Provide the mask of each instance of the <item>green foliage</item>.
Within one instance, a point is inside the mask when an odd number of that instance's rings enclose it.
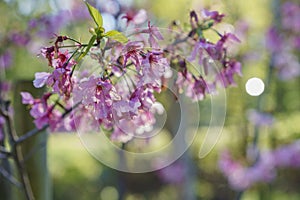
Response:
[[[103,19],[101,13],[94,7],[89,4],[90,3],[85,2],[88,8],[90,14],[97,26],[95,29],[91,29],[90,31],[92,35],[93,34],[92,38],[91,38],[88,46],[83,54],[81,54],[80,59],[84,57],[88,52],[95,41],[96,39],[100,41],[103,37],[109,38],[121,43],[125,43],[129,41],[128,40],[126,36],[119,32],[115,30],[109,31],[105,33],[105,29],[101,26],[103,26]]]
[[[121,33],[115,30],[111,30],[113,31],[109,31],[104,34],[104,37],[110,38],[121,43],[125,43],[129,41],[128,40],[126,36],[125,36]]]
[[[103,19],[101,14],[97,9],[92,6],[87,2],[85,2],[85,3],[88,8],[89,12],[95,23],[96,23],[98,27],[102,27],[103,25]]]

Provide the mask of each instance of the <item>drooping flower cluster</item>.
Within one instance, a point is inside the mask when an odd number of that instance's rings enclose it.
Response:
[[[233,86],[235,85],[234,76],[236,74],[240,76],[242,75],[241,70],[241,64],[234,59],[229,57],[228,47],[234,42],[240,42],[238,38],[232,33],[226,33],[222,34],[217,32],[219,39],[215,42],[209,41],[204,35],[205,31],[211,29],[215,24],[220,23],[224,15],[219,13],[216,11],[210,11],[204,10],[200,18],[194,10],[190,14],[191,30],[186,38],[182,38],[181,34],[177,34],[176,37],[175,44],[167,49],[172,54],[171,63],[171,67],[175,68],[178,72],[178,77],[176,82],[180,93],[186,88],[186,95],[190,97],[195,101],[201,100],[208,94],[213,93],[216,88],[217,84],[224,87]],[[179,50],[182,51],[190,48],[192,46],[191,50],[186,52],[188,56],[186,60],[179,55],[175,53]],[[196,65],[195,70],[199,72],[198,74],[192,73],[188,70],[190,64]],[[188,41],[182,43],[181,41]]]
[[[93,126],[103,127],[111,132],[111,140],[126,142],[135,137],[143,137],[152,131],[156,124],[155,115],[161,113],[161,107],[156,101],[155,95],[160,93],[165,85],[174,74],[171,69],[177,70],[177,79],[172,83],[180,93],[184,91],[194,101],[203,100],[207,94],[215,90],[217,82],[222,82],[222,86],[234,85],[233,74],[241,74],[240,63],[228,57],[227,48],[231,41],[239,41],[232,33],[222,34],[216,43],[209,42],[202,33],[221,21],[224,15],[214,11],[203,11],[201,22],[195,11],[191,12],[191,30],[176,36],[171,44],[161,44],[164,40],[164,36],[159,29],[149,22],[146,28],[138,28],[142,22],[134,18],[142,15],[144,20],[146,14],[144,10],[134,13],[127,12],[122,18],[127,20],[127,24],[136,28],[137,33],[128,39],[121,33],[115,30],[106,32],[104,25],[104,16],[96,14],[97,10],[86,2],[90,13],[97,27],[90,29],[92,36],[89,43],[85,44],[66,36],[57,36],[53,46],[42,49],[42,54],[52,69],[50,73],[40,72],[35,74],[34,86],[38,88],[47,85],[53,91],[41,99],[34,99],[27,93],[22,93],[24,103],[32,106],[31,113],[39,129],[49,122],[52,129],[64,126],[66,130],[76,128],[72,122],[72,118],[78,122],[83,121],[86,114],[93,118]],[[181,48],[185,48],[190,61],[198,60],[200,65],[204,67],[205,73],[199,75],[190,70],[186,61],[180,56]],[[77,70],[76,65],[87,55],[98,62],[96,73],[92,71],[96,68],[87,68],[83,74]],[[69,117],[65,119],[69,122],[58,123],[61,119],[65,110],[70,107],[70,99],[74,100],[72,105],[79,105],[83,113],[80,117],[74,108]],[[212,62],[217,62],[221,64],[221,69],[213,74]],[[58,94],[61,98],[49,105],[50,97],[54,94]],[[212,74],[214,80],[206,80],[207,74]],[[113,13],[115,11],[105,7],[100,8]],[[118,12],[112,15],[119,16]],[[187,39],[179,38],[183,36]]]
[[[40,99],[34,99],[30,93],[26,92],[21,92],[22,100],[22,104],[27,104],[31,106],[30,115],[34,118],[34,122],[36,126],[38,129],[42,129],[44,126],[49,125],[50,128],[53,132],[57,127],[57,125],[61,122],[62,118],[62,114],[55,109],[55,103],[54,105],[49,103],[49,99],[52,94],[48,93],[44,94],[42,98]]]
[[[72,78],[72,74],[73,68],[76,63],[72,58],[71,60],[71,55],[67,52],[69,51],[62,52],[59,50],[56,51],[55,45],[51,47],[49,47],[42,50],[42,55],[46,58],[48,59],[49,65],[50,66],[54,68],[53,72],[51,73],[52,74],[43,72],[35,74],[34,86],[37,88],[43,87],[46,84],[51,87],[52,87],[53,91],[54,92],[59,94],[67,98],[69,98],[72,92],[74,79]]]
[[[230,153],[226,151],[222,153],[221,157],[219,161],[219,167],[221,171],[228,180],[229,183],[232,188],[238,191],[241,191],[251,187],[255,184],[261,182],[269,182],[273,181],[276,177],[276,170],[282,168],[300,168],[300,141],[298,140],[291,144],[282,146],[272,151],[266,151],[261,153],[257,162],[253,166],[247,167],[236,161],[231,157]]]

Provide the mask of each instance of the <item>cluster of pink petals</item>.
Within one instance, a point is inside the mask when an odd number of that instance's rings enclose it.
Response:
[[[259,157],[258,161],[254,163],[254,165],[247,167],[238,162],[233,159],[228,151],[223,152],[219,161],[219,167],[221,171],[228,180],[229,184],[234,190],[241,191],[251,187],[255,184],[264,182],[268,183],[272,181],[276,178],[276,170],[280,168],[300,168],[300,142],[299,140],[287,145],[283,146],[271,151],[262,152]]]
[[[57,93],[66,97],[67,98],[69,98],[73,89],[74,80],[72,78],[72,67],[76,64],[74,60],[69,60],[71,55],[66,51],[62,52],[58,51],[58,52],[55,51],[55,47],[53,46],[54,47],[45,48],[42,50],[42,54],[48,61],[50,66],[54,68],[53,72],[50,74],[51,73],[41,72],[37,72],[35,75],[34,85],[36,88],[40,88],[44,86],[46,84],[50,87],[52,87],[53,92]]]
[[[52,131],[55,130],[62,119],[61,117],[62,117],[61,113],[54,109],[55,105],[52,105],[47,102],[52,94],[50,93],[45,93],[41,99],[34,99],[30,93],[26,92],[21,92],[22,100],[22,104],[27,104],[31,106],[30,115],[34,118],[34,122],[36,126],[38,129],[42,129],[44,126],[49,125],[49,126]]]
[[[218,82],[221,86],[225,87],[237,85],[234,80],[234,75],[236,74],[240,76],[242,75],[241,70],[241,63],[240,63],[233,59],[229,59],[226,55],[227,49],[230,42],[240,42],[238,38],[234,34],[228,33],[221,36],[219,40],[215,43],[210,42],[205,39],[201,39],[196,43],[190,56],[188,59],[190,62],[198,59],[199,64],[204,66],[206,74],[207,72],[207,60],[209,59],[214,62],[218,62],[222,64],[222,69],[217,73],[215,81],[210,85],[214,85]]]

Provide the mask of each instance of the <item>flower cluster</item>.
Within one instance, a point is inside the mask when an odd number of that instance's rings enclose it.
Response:
[[[223,152],[219,161],[219,167],[222,172],[228,180],[232,188],[238,191],[244,190],[259,182],[269,182],[273,181],[276,177],[276,170],[285,167],[296,168],[300,167],[300,141],[298,140],[291,144],[280,147],[272,151],[266,151],[261,153],[257,162],[253,166],[247,167],[238,162],[233,160],[229,152]]]
[[[161,106],[157,103],[155,95],[161,93],[173,74],[172,68],[178,72],[176,81],[172,83],[180,93],[186,90],[186,95],[195,101],[203,100],[205,95],[215,90],[217,81],[224,87],[234,85],[233,74],[241,75],[241,67],[240,63],[229,57],[227,48],[232,41],[240,42],[232,33],[219,34],[219,40],[215,43],[208,41],[204,36],[204,32],[212,28],[215,24],[220,23],[224,15],[214,11],[202,11],[201,21],[193,10],[190,15],[191,28],[189,32],[183,32],[172,39],[173,43],[165,45],[161,44],[165,37],[158,28],[149,22],[146,28],[139,27],[146,18],[145,10],[134,12],[126,12],[123,16],[107,7],[101,7],[104,11],[127,20],[127,27],[131,26],[137,30],[136,34],[128,39],[121,33],[115,30],[105,31],[105,16],[98,13],[97,9],[86,3],[93,20],[97,26],[89,30],[92,36],[89,42],[85,44],[66,36],[57,36],[53,46],[42,48],[42,54],[52,69],[51,73],[39,72],[35,74],[34,86],[39,88],[45,85],[51,88],[51,93],[38,100],[34,100],[28,93],[22,93],[23,103],[31,105],[31,113],[39,129],[49,122],[51,127],[61,127],[57,122],[62,120],[63,110],[67,110],[64,105],[70,105],[70,99],[76,105],[80,104],[82,115],[78,115],[75,108],[67,119],[68,123],[62,122],[67,130],[73,129],[72,120],[85,121],[86,116],[91,117],[95,128],[103,127],[111,132],[111,139],[115,141],[126,142],[135,137],[146,136],[155,127],[155,113],[161,113]],[[203,64],[205,73],[199,75],[189,69],[187,61],[180,57],[181,48],[185,48],[190,61],[199,60],[200,68]],[[96,67],[86,69],[83,74],[76,69],[76,65],[89,56],[98,63]],[[211,62],[221,63],[221,67],[214,75]],[[61,97],[56,102],[49,104],[49,96],[57,94]],[[208,74],[215,76],[211,81],[205,80]],[[96,68],[97,74],[92,71]],[[179,38],[185,35],[185,39]]]
[[[221,87],[235,86],[234,75],[236,74],[240,76],[242,75],[241,70],[241,64],[234,59],[229,57],[229,51],[228,47],[233,43],[237,43],[241,41],[232,33],[227,33],[221,34],[215,30],[217,35],[219,38],[216,42],[212,42],[204,36],[206,30],[213,29],[214,25],[221,22],[224,16],[216,11],[210,11],[204,10],[200,18],[194,10],[190,14],[190,19],[191,29],[186,38],[182,38],[180,33],[175,36],[176,37],[175,44],[167,49],[172,54],[171,61],[171,67],[175,68],[178,72],[178,77],[176,82],[180,92],[183,92],[186,88],[186,95],[196,101],[202,100],[208,94],[214,92],[218,83]],[[187,60],[180,57],[180,55],[176,54],[176,51],[181,51],[184,49],[191,49],[187,53]],[[198,75],[189,71],[188,66],[191,63],[196,65],[196,71],[201,72]],[[187,41],[184,43],[179,41]]]
[[[34,99],[30,93],[26,92],[21,92],[22,100],[22,104],[27,104],[31,106],[30,115],[34,118],[34,122],[36,126],[38,129],[42,129],[44,126],[49,125],[51,130],[54,131],[57,127],[57,125],[61,122],[62,116],[60,112],[59,112],[55,109],[55,105],[53,105],[49,103],[49,99],[52,94],[48,93],[44,94],[42,98],[40,99]]]

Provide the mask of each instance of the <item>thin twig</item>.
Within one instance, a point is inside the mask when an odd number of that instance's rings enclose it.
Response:
[[[5,178],[12,184],[19,188],[23,187],[22,186],[20,182],[14,177],[3,168],[1,166],[0,170],[0,174]]]
[[[10,139],[12,146],[12,151],[14,159],[15,162],[18,170],[21,181],[27,200],[33,200],[35,199],[33,194],[29,179],[27,172],[24,165],[22,152],[20,146],[17,146],[16,143],[18,137],[16,133],[14,127],[13,129],[12,121],[10,117],[7,113],[4,113],[1,111],[5,118],[7,126],[7,132],[10,138]]]

